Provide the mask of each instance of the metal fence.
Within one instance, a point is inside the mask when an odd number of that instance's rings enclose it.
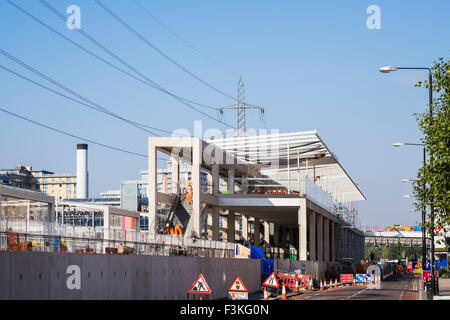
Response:
[[[60,252],[74,252],[98,254],[127,254],[150,255],[178,255],[217,258],[234,258],[234,244],[226,242],[178,237],[174,235],[152,234],[131,229],[78,226],[74,226],[63,224],[4,217],[0,217],[0,250],[21,251]]]

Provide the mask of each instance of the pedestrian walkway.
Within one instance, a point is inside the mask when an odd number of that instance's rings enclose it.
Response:
[[[440,278],[439,281],[439,295],[442,296],[450,296],[450,278],[448,279]]]

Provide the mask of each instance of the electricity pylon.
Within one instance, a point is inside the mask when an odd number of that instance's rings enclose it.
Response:
[[[241,76],[238,84],[237,103],[231,105],[219,107],[216,109],[223,115],[223,110],[228,109],[236,109],[237,112],[236,117],[236,136],[247,136],[246,115],[246,109],[259,109],[262,115],[264,112],[264,108],[261,106],[252,105],[245,102],[245,86],[242,80]]]

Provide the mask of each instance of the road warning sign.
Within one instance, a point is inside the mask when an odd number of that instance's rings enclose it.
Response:
[[[188,293],[193,294],[211,294],[211,291],[202,274],[200,274],[195,281],[189,290]]]
[[[356,282],[360,283],[364,282],[365,278],[365,274],[356,274]]]
[[[238,275],[231,285],[228,290],[228,291],[239,292],[248,292],[247,288],[246,288],[241,279],[240,279]]]
[[[342,284],[346,283],[350,283],[350,285],[353,281],[353,274],[341,274],[340,276],[341,282]]]
[[[265,286],[277,288],[279,287],[279,284],[274,272],[264,281],[263,286]]]

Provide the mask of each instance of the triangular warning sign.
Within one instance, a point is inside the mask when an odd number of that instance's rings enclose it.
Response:
[[[211,291],[202,274],[200,274],[195,281],[189,290],[188,293],[195,294],[211,294]]]
[[[279,287],[279,284],[277,279],[274,273],[274,272],[264,281],[263,286],[265,286],[277,288]]]
[[[228,291],[241,292],[248,292],[247,288],[246,288],[241,279],[240,279],[238,275],[231,285],[228,290]]]

